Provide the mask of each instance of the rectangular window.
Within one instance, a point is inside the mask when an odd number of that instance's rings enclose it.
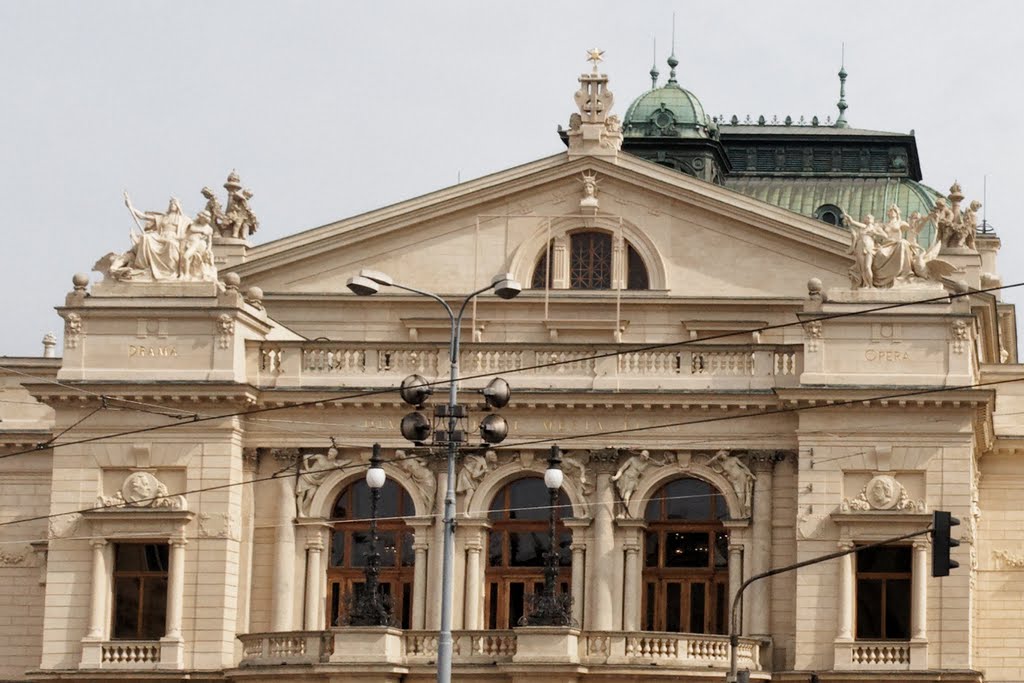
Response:
[[[168,546],[160,544],[120,543],[115,545],[113,580],[114,595],[113,608],[113,639],[156,640],[165,634],[168,571]]]
[[[857,639],[908,640],[910,636],[912,564],[911,547],[893,546],[860,551],[856,555],[856,635]]]

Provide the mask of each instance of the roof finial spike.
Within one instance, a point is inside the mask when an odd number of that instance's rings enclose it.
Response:
[[[673,84],[677,83],[676,78],[676,71],[675,69],[679,62],[675,56],[674,52],[675,44],[675,22],[676,16],[674,11],[673,13],[672,28],[672,50],[667,62],[670,67],[670,71],[668,83]]]
[[[656,64],[657,55],[656,38],[652,38],[653,45],[652,66],[650,73],[649,71],[652,81],[652,90],[657,88],[657,81],[659,74]]]
[[[845,116],[845,112],[848,107],[845,97],[845,83],[848,74],[845,69],[845,41],[842,45],[841,67],[838,73],[840,81],[840,98],[837,104],[839,114],[835,122],[834,126],[838,128],[845,128],[849,126]]]

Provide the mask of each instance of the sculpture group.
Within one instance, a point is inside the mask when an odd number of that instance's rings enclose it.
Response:
[[[159,281],[217,282],[213,251],[214,232],[222,237],[244,239],[257,230],[258,222],[249,205],[253,192],[242,188],[238,174],[232,171],[224,185],[229,194],[227,208],[223,209],[210,188],[203,188],[202,193],[207,201],[205,208],[192,220],[185,215],[178,199],[172,197],[166,211],[141,211],[134,207],[126,192],[124,198],[138,230],[130,230],[131,248],[122,254],[111,253],[99,260],[93,268],[111,279],[122,281]]]
[[[861,223],[843,213],[844,222],[852,231],[851,253],[856,261],[848,272],[853,288],[888,288],[923,281],[939,281],[957,271],[956,266],[938,257],[942,251],[974,249],[977,224],[976,213],[982,204],[973,200],[966,211],[961,211],[960,204],[964,198],[958,183],[950,188],[949,205],[944,197],[937,199],[934,207],[926,216],[914,211],[907,220],[903,220],[898,206],[894,203],[887,209],[885,222],[878,224],[872,215],[866,215]],[[923,248],[916,240],[928,222],[934,222],[937,228],[936,237],[930,246]]]

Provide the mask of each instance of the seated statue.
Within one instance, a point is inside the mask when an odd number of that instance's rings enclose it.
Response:
[[[936,281],[955,272],[955,266],[936,257],[942,242],[937,240],[925,251],[915,240],[926,222],[935,218],[941,207],[923,217],[915,213],[909,222],[902,220],[899,207],[894,204],[888,208],[886,222],[878,225],[869,214],[863,223],[856,221],[844,213],[844,223],[850,226],[853,232],[851,250],[856,263],[850,270],[851,285],[855,288],[890,288],[894,286],[910,284],[916,281],[932,280]]]

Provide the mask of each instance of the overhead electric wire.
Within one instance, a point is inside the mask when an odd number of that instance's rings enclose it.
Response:
[[[866,315],[908,306],[940,302],[973,295],[988,293],[1024,286],[1024,281],[990,288],[977,289],[919,300],[881,305],[862,310],[816,315],[808,319],[761,326],[740,331],[733,331],[707,337],[643,345],[586,356],[460,377],[458,381],[478,379],[504,374],[511,374],[589,360],[596,360],[628,354],[696,344],[739,335],[752,334],[816,322]],[[0,455],[0,459],[46,450],[157,431],[182,424],[190,424],[322,404],[392,393],[397,388],[389,387],[345,395],[256,408],[218,415],[200,416],[194,413],[191,419],[184,419],[177,422],[152,426],[47,445],[40,444],[32,448]],[[100,397],[101,395],[45,378],[48,382]],[[420,385],[428,387],[450,384],[450,380],[440,380]],[[7,370],[23,375],[28,374],[0,365],[0,370]]]

